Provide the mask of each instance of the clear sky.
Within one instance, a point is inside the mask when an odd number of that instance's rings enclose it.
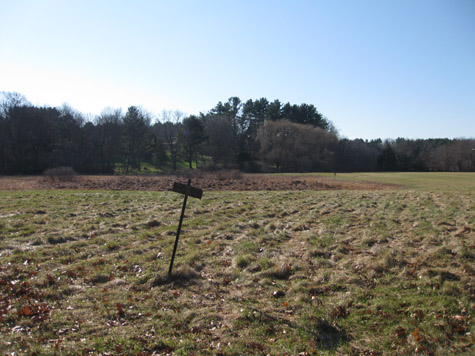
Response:
[[[0,91],[16,91],[25,95],[33,104],[57,106],[66,103],[84,113],[98,114],[105,108],[139,105],[153,113],[177,109],[193,115],[208,111],[219,102],[236,95],[244,101],[264,97],[271,101],[314,104],[320,112],[332,121],[342,136],[350,138],[392,138],[475,137],[475,0],[316,0],[312,1],[290,0],[187,0],[151,1],[139,0],[0,0]]]

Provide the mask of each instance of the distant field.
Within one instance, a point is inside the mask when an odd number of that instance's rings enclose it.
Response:
[[[437,189],[442,189],[446,188],[451,189],[457,189],[468,190],[475,189],[475,173],[471,172],[467,173],[439,172],[428,173],[410,172],[411,173],[405,172],[385,173],[338,173],[336,176],[337,179],[341,179],[353,181],[373,181],[388,184],[398,184],[408,188]],[[333,177],[333,174],[322,174],[322,176]]]
[[[336,181],[372,181],[403,186],[382,190],[353,190],[205,191],[203,200],[189,199],[173,279],[167,282],[166,276],[183,197],[173,192],[140,191],[26,190],[0,191],[0,354],[37,355],[69,354],[76,355],[468,355],[474,354],[475,262],[475,174],[406,173],[376,174],[337,174]]]

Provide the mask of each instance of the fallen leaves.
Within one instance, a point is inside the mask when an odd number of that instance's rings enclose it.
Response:
[[[422,310],[418,309],[417,309],[412,313],[410,314],[411,318],[415,319],[422,320],[424,316],[424,312]]]
[[[347,317],[350,313],[348,306],[342,305],[340,305],[336,307],[331,311],[331,315],[336,318],[342,318]]]
[[[404,328],[400,326],[398,326],[395,330],[395,332],[394,332],[397,338],[401,339],[405,339],[407,336],[407,330]]]
[[[18,315],[21,317],[26,317],[30,319],[35,322],[42,322],[46,320],[50,317],[50,310],[49,306],[45,303],[37,303],[33,304],[25,305],[18,309]]]
[[[119,317],[125,317],[125,312],[122,304],[120,303],[116,303],[117,313]]]
[[[425,339],[424,335],[422,333],[419,329],[415,329],[411,334],[411,335],[414,340],[414,341],[419,342],[419,343],[424,341]]]
[[[0,279],[0,323],[8,319],[10,323],[15,314],[19,319],[27,319],[34,323],[41,323],[50,318],[50,313],[51,309],[49,305],[42,300],[46,299],[44,295],[37,287],[42,284],[34,285],[28,281]],[[17,278],[24,278],[26,275],[33,276],[33,274],[27,271],[22,271],[17,266],[9,270],[14,273]]]

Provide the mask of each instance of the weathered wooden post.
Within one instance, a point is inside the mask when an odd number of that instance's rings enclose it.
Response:
[[[173,186],[172,191],[183,194],[185,195],[184,199],[180,218],[178,227],[172,256],[169,268],[168,276],[170,277],[172,272],[174,260],[177,248],[183,220],[187,201],[188,196],[196,198],[201,199],[203,192],[201,189],[197,188],[191,186],[191,179],[188,179],[188,183],[187,185],[175,182]]]

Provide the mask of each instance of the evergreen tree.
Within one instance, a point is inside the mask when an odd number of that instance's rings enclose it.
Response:
[[[148,133],[148,129],[150,122],[136,106],[130,106],[124,118],[124,128],[126,172],[128,172],[130,168],[134,169],[141,170],[141,166],[142,160],[146,152],[148,141],[146,137]]]
[[[158,168],[161,169],[168,161],[168,156],[165,147],[165,145],[161,139],[157,139],[154,146],[153,164]]]
[[[185,155],[189,165],[190,170],[192,167],[192,161],[194,156],[198,154],[198,146],[206,140],[206,136],[204,130],[204,128],[201,122],[196,116],[193,115],[183,120],[183,128],[181,134],[181,140],[185,151]]]

